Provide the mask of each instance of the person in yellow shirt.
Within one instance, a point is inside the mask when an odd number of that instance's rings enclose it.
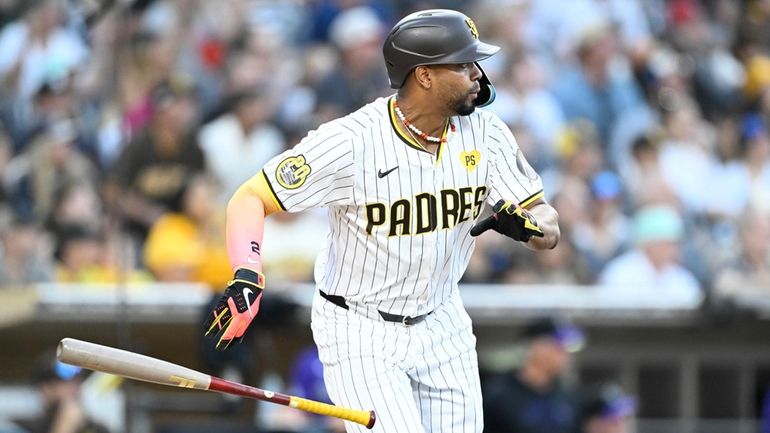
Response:
[[[57,261],[54,278],[57,283],[104,284],[123,282],[136,283],[151,282],[152,278],[148,273],[134,268],[122,269],[120,265],[122,261],[120,257],[119,244],[123,239],[118,236],[104,234],[85,225],[72,223],[57,228],[57,244],[55,256]]]
[[[231,270],[224,242],[224,216],[217,212],[215,183],[203,174],[196,174],[189,179],[179,196],[172,211],[160,217],[152,226],[144,247],[144,264],[160,282],[202,282],[207,284],[214,290],[218,291],[227,284]]]

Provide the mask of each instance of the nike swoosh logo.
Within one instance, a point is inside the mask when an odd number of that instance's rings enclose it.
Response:
[[[250,263],[254,264],[259,263],[258,261],[254,260],[250,257],[247,257],[247,262]]]
[[[384,172],[380,169],[378,172],[378,178],[382,178],[386,176],[395,170],[398,169],[398,166],[395,167],[390,169]]]
[[[248,294],[254,294],[252,290],[249,288],[244,288],[242,292],[244,297],[246,301],[247,308],[249,312],[249,316],[252,318],[254,317],[252,312],[251,305]]]

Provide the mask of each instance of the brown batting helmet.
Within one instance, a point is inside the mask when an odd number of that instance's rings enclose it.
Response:
[[[480,41],[477,29],[473,21],[461,12],[443,9],[432,9],[413,13],[400,20],[388,34],[383,47],[383,51],[391,87],[397,89],[402,87],[409,73],[416,67],[422,65],[473,63],[481,69],[478,62],[498,52],[500,47]],[[482,74],[480,81],[481,91],[476,100],[477,107],[486,105],[494,101],[494,88],[485,73],[481,70]]]

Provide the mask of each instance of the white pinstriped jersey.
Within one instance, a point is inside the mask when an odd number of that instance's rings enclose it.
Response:
[[[445,131],[448,139],[434,155],[421,148],[397,123],[391,97],[378,99],[348,116],[330,122],[313,131],[295,147],[277,156],[265,165],[263,174],[279,206],[286,211],[300,211],[311,207],[328,206],[330,221],[330,236],[316,266],[317,285],[323,291],[394,314],[414,316],[432,311],[450,297],[467,266],[474,247],[474,239],[468,233],[486,202],[493,204],[503,197],[526,205],[542,197],[542,181],[526,161],[509,129],[495,114],[479,109],[468,116],[454,117],[455,133]]]

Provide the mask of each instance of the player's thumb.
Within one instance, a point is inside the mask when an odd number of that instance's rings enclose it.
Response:
[[[494,228],[496,221],[495,217],[496,216],[492,215],[481,221],[471,228],[470,233],[471,236],[474,237],[478,236],[484,232],[490,229]]]

